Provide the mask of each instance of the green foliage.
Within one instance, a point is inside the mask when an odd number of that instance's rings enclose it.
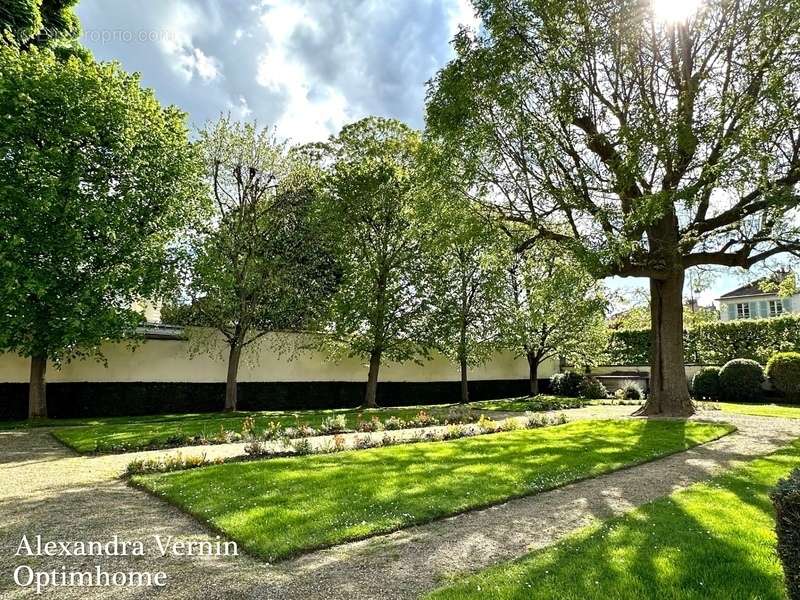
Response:
[[[613,330],[628,330],[645,329],[649,330],[651,323],[650,309],[646,306],[636,306],[615,317],[609,325]],[[701,324],[719,321],[719,315],[716,309],[704,307],[692,310],[688,307],[684,306],[683,319],[685,328],[692,328]]]
[[[726,363],[719,372],[720,399],[729,402],[753,402],[761,398],[763,393],[761,385],[764,381],[764,371],[762,366],[755,361],[748,359],[735,359]]]
[[[608,392],[604,385],[595,377],[585,376],[581,383],[579,391],[581,397],[589,399],[603,399],[608,397]]]
[[[563,396],[573,398],[580,396],[580,391],[584,378],[582,374],[571,371],[561,373],[557,373],[552,376],[550,384],[552,393],[557,396]]]
[[[429,88],[426,119],[430,132],[462,166],[466,186],[481,186],[498,199],[494,209],[510,219],[529,223],[531,238],[558,239],[596,274],[659,277],[672,270],[707,264],[747,266],[798,245],[798,225],[784,213],[797,211],[795,155],[768,150],[785,145],[791,148],[800,128],[796,104],[796,77],[800,64],[794,32],[800,24],[800,10],[792,3],[768,2],[730,3],[718,0],[706,1],[677,36],[675,25],[655,18],[649,3],[579,0],[573,2],[476,0],[472,3],[481,25],[473,31],[463,30],[455,38],[455,57],[436,75]],[[716,205],[716,193],[731,194],[731,203]]]
[[[201,212],[203,193],[197,149],[188,142],[184,114],[173,107],[161,108],[152,91],[141,89],[138,76],[125,74],[116,64],[101,64],[74,57],[61,62],[51,51],[33,49],[23,52],[9,45],[0,47],[0,275],[0,349],[28,356],[46,356],[58,361],[97,352],[101,342],[130,336],[143,317],[131,308],[138,300],[160,298],[174,282],[170,275],[180,255],[174,241]]]
[[[722,364],[735,358],[749,358],[765,364],[775,352],[800,351],[800,316],[788,315],[776,318],[721,321],[701,324],[684,332],[685,361],[693,363],[706,364]],[[650,331],[645,329],[638,330],[616,330],[610,332],[606,356],[609,364],[631,366],[649,364]]]
[[[444,442],[402,445],[359,451],[228,464],[175,473],[135,478],[135,482],[203,519],[241,544],[241,548],[271,561],[312,549],[333,545],[503,502],[513,497],[532,494],[682,450],[726,434],[732,429],[729,425],[674,421],[628,421],[573,422],[563,426],[527,429]],[[320,502],[320,490],[325,490],[325,502]]]
[[[436,347],[454,362],[472,366],[481,364],[490,357],[495,347],[495,313],[503,292],[503,280],[505,272],[503,234],[490,220],[481,208],[453,195],[437,182],[428,181],[425,189],[426,203],[420,212],[425,269],[426,288],[430,290],[429,332]]]
[[[718,400],[720,396],[720,367],[704,367],[697,372],[692,378],[691,387],[692,394],[696,400]]]
[[[316,309],[333,289],[332,260],[324,248],[316,219],[319,201],[319,174],[301,152],[289,148],[286,143],[276,139],[270,130],[257,127],[254,123],[238,123],[225,116],[200,131],[200,143],[216,214],[208,227],[194,238],[192,271],[187,292],[194,302],[190,305],[168,307],[165,318],[217,328],[232,348],[239,352],[271,331],[310,328],[319,316]],[[212,352],[218,351],[209,337],[197,336],[197,342],[208,342],[207,349]]]
[[[773,355],[767,363],[765,373],[767,378],[770,379],[774,386],[789,399],[796,400],[800,395],[800,353],[796,352],[781,352]]]
[[[496,311],[497,345],[540,363],[548,358],[560,357],[584,367],[594,364],[599,360],[606,345],[607,328],[603,314],[607,304],[602,287],[581,265],[553,243],[539,243],[521,254],[515,253],[509,258],[504,293]]]
[[[778,541],[777,551],[782,563],[789,600],[800,600],[800,530],[797,525],[800,521],[800,468],[796,468],[787,478],[780,480],[770,496],[774,505],[776,514],[776,528]]]
[[[47,46],[59,51],[62,47],[78,51],[76,40],[80,32],[80,23],[73,9],[79,0],[4,0],[3,5],[0,9],[0,36],[4,33],[10,34],[15,42],[24,48],[32,46]]]
[[[326,194],[324,217],[330,229],[330,238],[339,271],[338,286],[329,303],[328,335],[323,341],[328,348],[343,349],[351,355],[365,357],[373,354],[399,361],[415,358],[426,350],[425,320],[429,291],[424,285],[424,265],[421,255],[418,214],[421,178],[418,173],[419,133],[394,120],[370,117],[344,127],[340,133],[320,148],[325,172],[323,183]]]

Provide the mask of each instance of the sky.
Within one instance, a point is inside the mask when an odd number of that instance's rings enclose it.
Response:
[[[188,113],[191,126],[198,127],[224,113],[275,128],[278,136],[300,143],[325,139],[346,124],[370,114],[400,119],[419,129],[424,125],[425,84],[454,55],[450,42],[460,25],[477,26],[469,0],[82,0],[76,8],[83,27],[82,43],[100,60],[118,60],[126,70],[139,72],[144,86],[153,88],[161,102],[178,106]],[[716,297],[742,283],[742,276],[722,271],[700,298],[701,304],[710,304]],[[647,287],[647,280],[613,278],[608,284],[628,297],[633,289]]]

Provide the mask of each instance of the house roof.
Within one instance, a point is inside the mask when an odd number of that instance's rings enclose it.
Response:
[[[728,292],[720,296],[721,299],[756,296],[766,296],[775,295],[775,292],[766,292],[761,289],[760,284],[763,283],[764,279],[760,279],[752,282]]]

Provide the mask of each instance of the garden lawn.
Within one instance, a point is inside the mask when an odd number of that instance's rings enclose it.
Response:
[[[617,600],[670,599],[680,600],[785,599],[781,567],[775,552],[774,514],[768,495],[778,480],[800,464],[800,440],[790,446],[717,477],[706,484],[697,484],[663,499],[648,504],[623,517],[587,529],[551,547],[533,553],[522,559],[491,568],[434,592],[427,600],[461,600],[491,598],[498,600],[544,600],[613,599]]]
[[[733,403],[727,403],[721,402],[719,405],[723,412],[729,412],[757,416],[763,416],[785,418],[800,418],[800,405],[753,404]]]
[[[226,464],[167,474],[134,477],[133,481],[219,529],[254,554],[272,560],[389,531],[546,490],[581,479],[664,456],[719,437],[735,429],[731,425],[695,422],[627,420],[623,421],[584,421],[538,429],[513,431],[445,442],[420,443],[341,453]]]
[[[363,420],[368,420],[376,414],[383,420],[393,415],[405,420],[413,418],[422,409],[434,416],[445,415],[449,409],[447,405],[396,408],[366,409],[346,409],[311,411],[275,411],[173,415],[161,415],[142,417],[128,417],[105,420],[94,420],[95,424],[83,427],[66,427],[53,430],[53,436],[78,452],[106,451],[124,445],[127,452],[165,444],[170,437],[182,435],[192,436],[202,434],[209,436],[219,433],[221,428],[230,431],[240,432],[245,416],[252,416],[255,420],[256,430],[264,429],[269,422],[279,422],[285,427],[305,424],[317,428],[324,418],[341,414],[346,415],[348,427],[355,428],[358,415],[362,415]]]

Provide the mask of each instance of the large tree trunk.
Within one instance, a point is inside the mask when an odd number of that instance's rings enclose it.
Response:
[[[538,375],[539,359],[534,352],[528,352],[526,356],[529,366],[529,376],[530,392],[531,396],[535,396],[539,394],[538,383]]]
[[[364,408],[377,408],[376,396],[379,370],[381,359],[381,350],[373,350],[370,355],[369,369],[367,385],[363,405]]]
[[[232,412],[237,410],[238,393],[238,372],[241,355],[241,347],[237,342],[230,346],[226,384],[226,390],[224,410],[227,412]]]
[[[29,390],[29,418],[47,418],[46,390],[46,383],[45,379],[47,363],[47,356],[31,356],[30,367]]]
[[[695,411],[689,396],[683,356],[683,314],[682,295],[684,279],[684,273],[679,271],[664,279],[650,279],[651,303],[651,323],[650,390],[648,399],[645,405],[635,413],[639,415],[682,416],[689,416]]]

